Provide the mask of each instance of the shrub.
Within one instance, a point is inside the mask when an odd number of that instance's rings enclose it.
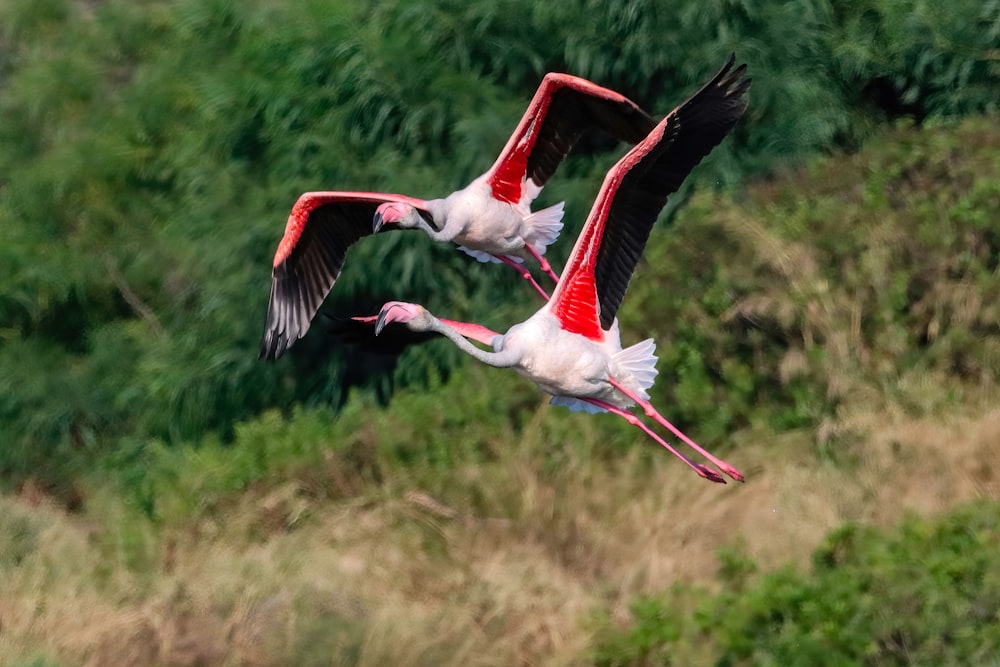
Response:
[[[702,600],[692,618],[685,603],[697,599],[694,591],[678,588],[662,597],[651,597],[635,602],[631,627],[606,629],[595,659],[601,665],[711,664],[722,665],[964,665],[989,663],[1000,650],[1000,575],[1000,553],[995,525],[1000,516],[1000,504],[980,503],[961,508],[940,520],[909,518],[898,528],[888,532],[851,524],[832,532],[814,553],[810,573],[787,567],[741,584],[740,579],[723,578],[724,591],[714,595],[701,592]]]

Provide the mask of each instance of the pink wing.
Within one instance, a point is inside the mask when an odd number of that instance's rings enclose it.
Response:
[[[455,321],[441,318],[438,318],[441,322],[455,330],[464,337],[471,339],[490,347],[494,338],[501,335],[480,324]]]
[[[378,206],[387,202],[397,202],[409,204],[425,212],[425,201],[401,195],[363,192],[309,192],[300,196],[289,215],[284,235],[279,244],[274,258],[271,289],[265,328],[260,349],[260,358],[275,359],[308,331],[312,319],[340,275],[348,248],[360,239],[373,233],[373,216]]]
[[[565,74],[549,73],[543,79],[520,122],[495,163],[486,174],[495,198],[515,205],[534,196],[525,190],[525,181],[530,178],[538,188],[544,185],[584,132],[596,127],[623,141],[634,144],[642,140],[655,125],[655,120],[628,98],[581,78]]]
[[[735,55],[728,62],[711,81],[661,121],[645,139],[625,155],[608,173],[585,225],[573,249],[561,278],[547,306],[558,318],[563,329],[602,341],[605,333],[611,326],[654,223],[670,195],[675,192],[692,169],[725,137],[745,111],[747,104],[744,95],[750,84],[743,65],[733,70]]]

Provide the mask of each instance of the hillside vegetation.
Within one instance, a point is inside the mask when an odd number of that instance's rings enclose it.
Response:
[[[995,226],[980,223],[997,215],[1000,135],[991,117],[951,127],[895,130],[856,155],[820,161],[807,169],[748,187],[736,195],[699,195],[678,214],[674,229],[656,235],[623,314],[626,341],[651,332],[659,338],[663,371],[653,399],[673,413],[704,415],[690,429],[748,472],[746,484],[721,487],[703,482],[618,420],[554,409],[524,380],[494,369],[463,365],[446,381],[399,391],[387,409],[363,394],[351,395],[338,415],[327,408],[298,409],[288,418],[275,411],[237,425],[231,444],[212,438],[181,446],[155,442],[78,482],[85,508],[69,514],[32,483],[3,500],[0,559],[9,593],[2,597],[0,659],[11,664],[599,664],[971,664],[998,651],[997,606],[1000,411],[996,402],[998,322]],[[932,517],[973,499],[983,500],[938,522],[912,518],[890,529],[911,511]]]
[[[619,3],[439,2],[96,2],[0,0],[0,536],[0,665],[299,665],[718,664],[985,664],[1000,652],[997,523],[1000,508],[1000,129],[999,3],[806,2]],[[707,485],[618,418],[569,413],[513,374],[468,364],[444,340],[413,347],[398,358],[362,353],[324,332],[324,322],[275,365],[256,362],[274,249],[291,203],[305,189],[372,189],[434,195],[458,187],[490,165],[545,70],[568,70],[623,91],[659,114],[681,101],[734,50],[754,74],[749,115],[701,168],[655,230],[620,312],[623,342],[656,338],[660,373],[651,398],[666,416],[748,474],[745,485]],[[405,233],[358,244],[332,297],[331,312],[373,312],[387,298],[417,299],[442,315],[504,328],[538,306],[518,277]],[[593,140],[561,168],[539,203],[567,200],[568,229],[553,253],[561,265],[605,171],[622,148]]]

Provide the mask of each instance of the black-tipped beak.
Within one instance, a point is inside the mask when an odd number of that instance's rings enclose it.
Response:
[[[375,335],[378,336],[386,324],[386,319],[388,312],[391,308],[383,308],[380,312],[377,319],[375,329]]]
[[[380,232],[384,224],[382,213],[380,211],[376,211],[373,218],[373,234],[376,234]]]

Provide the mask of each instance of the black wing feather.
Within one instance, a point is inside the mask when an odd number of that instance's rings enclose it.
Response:
[[[318,206],[310,212],[300,237],[288,257],[273,268],[271,289],[264,333],[261,342],[259,357],[263,359],[276,359],[308,331],[310,324],[320,305],[329,293],[342,270],[348,248],[363,237],[372,234],[374,214],[381,201],[346,201],[328,203]]]
[[[656,120],[639,108],[626,101],[606,99],[582,92],[566,86],[553,93],[532,152],[527,161],[527,176],[540,186],[546,183],[583,134],[593,128],[600,128],[615,138],[633,145],[643,140],[656,125]]]
[[[669,195],[675,193],[689,173],[726,136],[746,110],[747,102],[744,96],[751,82],[744,64],[733,70],[736,55],[732,55],[726,65],[702,89],[673,111],[666,119],[663,138],[623,176],[611,204],[595,266],[595,281],[600,308],[600,322],[604,330],[610,329],[635,268],[643,252],[651,230]]]

